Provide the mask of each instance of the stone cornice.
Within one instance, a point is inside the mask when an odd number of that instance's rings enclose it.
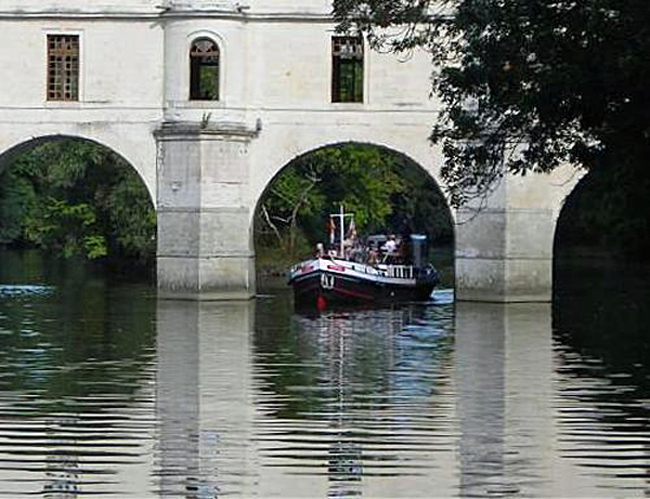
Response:
[[[329,23],[333,22],[332,16],[325,12],[296,11],[288,12],[252,12],[248,10],[228,9],[195,9],[191,10],[177,9],[165,9],[161,8],[146,10],[83,10],[77,9],[65,10],[61,9],[53,10],[24,10],[0,11],[0,20],[10,20],[18,21],[47,19],[48,20],[127,20],[138,21],[190,19],[219,19],[238,20],[244,22],[298,22]]]
[[[206,122],[201,123],[191,122],[164,122],[154,133],[158,140],[164,141],[213,140],[234,139],[249,140],[258,136],[261,129],[261,124],[254,128],[250,128],[243,123],[235,122]]]

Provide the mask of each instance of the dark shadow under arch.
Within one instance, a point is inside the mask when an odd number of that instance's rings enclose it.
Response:
[[[557,221],[554,242],[553,275],[553,321],[554,337],[561,360],[566,357],[566,370],[580,377],[594,376],[616,385],[622,374],[629,376],[625,381],[628,387],[620,397],[629,400],[637,390],[643,396],[649,389],[647,360],[650,356],[650,345],[647,326],[650,321],[650,262],[643,250],[648,232],[649,211],[634,213],[635,196],[641,204],[648,196],[639,177],[634,182],[616,163],[590,172],[581,179],[564,202]],[[611,406],[616,397],[615,391],[600,394],[596,391],[594,397]],[[638,414],[625,414],[620,421],[626,426],[630,418]],[[578,362],[580,358],[590,359],[590,364]],[[628,185],[617,185],[615,179]],[[635,219],[633,224],[625,217]],[[639,246],[630,248],[631,242]],[[626,206],[631,197],[633,202]]]

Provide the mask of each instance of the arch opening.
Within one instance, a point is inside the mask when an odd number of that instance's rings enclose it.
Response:
[[[642,168],[622,167],[614,162],[600,164],[581,179],[564,201],[556,225],[553,253],[555,265],[554,280],[562,276],[560,271],[568,265],[575,267],[578,262],[583,266],[597,267],[605,264],[642,263],[650,263],[650,212],[647,208],[647,200],[650,196],[650,177]]]
[[[636,379],[645,380],[648,372],[647,363],[650,353],[647,324],[650,320],[650,213],[646,206],[650,197],[650,178],[645,164],[634,164],[609,161],[600,163],[581,179],[566,199],[557,221],[554,244],[553,277],[553,326],[558,345],[574,359],[576,354],[593,359],[599,375],[605,373],[628,374]]]
[[[152,268],[155,263],[156,235],[156,215],[150,192],[135,168],[115,151],[93,140],[67,136],[48,136],[36,138],[19,144],[0,154],[0,249],[34,249],[58,257],[81,257],[91,260],[102,260],[123,265]]]
[[[313,254],[317,243],[329,244],[328,222],[330,214],[339,211],[341,205],[346,212],[353,213],[357,232],[362,240],[373,234],[393,234],[406,241],[411,233],[427,234],[429,246],[429,260],[438,268],[443,270],[443,287],[454,287],[454,226],[451,211],[441,190],[433,177],[420,165],[404,154],[383,146],[356,142],[345,142],[323,146],[304,153],[287,163],[268,184],[257,202],[254,215],[254,242],[259,281],[263,284],[267,275],[284,271],[291,264]]]

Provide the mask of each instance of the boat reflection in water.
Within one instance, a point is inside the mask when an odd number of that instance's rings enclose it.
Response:
[[[281,313],[292,306],[282,295],[242,304],[158,302],[158,415],[160,430],[156,469],[161,495],[184,494],[188,497],[214,497],[231,494],[270,497],[346,497],[350,496],[437,497],[576,496],[611,497],[624,490],[626,497],[647,490],[648,448],[641,446],[624,461],[626,472],[623,477],[612,466],[624,452],[622,433],[608,436],[608,417],[585,417],[589,414],[602,414],[602,407],[582,397],[579,408],[572,394],[593,385],[593,381],[564,376],[551,331],[551,305],[446,304],[323,313],[313,317]],[[582,435],[600,435],[600,448],[594,439],[588,453],[581,450]],[[612,447],[620,452],[610,457]]]
[[[192,497],[214,497],[231,494],[289,497],[341,496],[427,491],[434,469],[447,468],[451,482],[454,474],[453,460],[446,460],[445,453],[455,453],[453,431],[441,431],[440,421],[453,421],[450,376],[452,365],[451,309],[412,308],[379,310],[344,314],[324,314],[317,318],[273,313],[268,304],[242,303],[200,303],[161,301],[158,305],[158,385],[159,453],[156,465],[161,494],[188,494]],[[430,327],[431,315],[440,315],[440,327]]]
[[[34,295],[13,291],[0,301],[0,495],[8,497],[38,496],[62,499],[86,496],[215,498],[230,495],[248,497],[473,497],[641,497],[648,495],[650,460],[649,374],[647,364],[647,304],[640,300],[608,301],[563,297],[552,317],[550,305],[454,304],[452,292],[437,291],[432,303],[366,310],[329,311],[309,316],[294,314],[290,295],[279,291],[250,302],[220,303],[157,301],[140,288],[100,286],[101,281],[92,279]],[[614,324],[615,310],[627,310]],[[615,341],[607,335],[623,326]]]

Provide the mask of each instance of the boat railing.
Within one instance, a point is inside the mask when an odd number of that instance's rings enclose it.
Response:
[[[395,278],[412,279],[414,275],[414,270],[413,266],[409,265],[396,265],[392,264],[387,266],[386,271],[386,276],[391,278]]]
[[[353,270],[371,275],[377,275],[383,277],[395,278],[412,279],[415,275],[415,268],[411,265],[381,264],[377,267],[364,264],[353,265]]]
[[[370,264],[347,261],[343,261],[325,256],[325,260],[332,260],[332,262],[342,263],[351,270],[369,275],[392,278],[411,279],[416,278],[416,270],[412,265],[390,264],[379,264],[375,266]],[[304,270],[304,262],[294,265],[289,269],[292,275],[301,270]]]

